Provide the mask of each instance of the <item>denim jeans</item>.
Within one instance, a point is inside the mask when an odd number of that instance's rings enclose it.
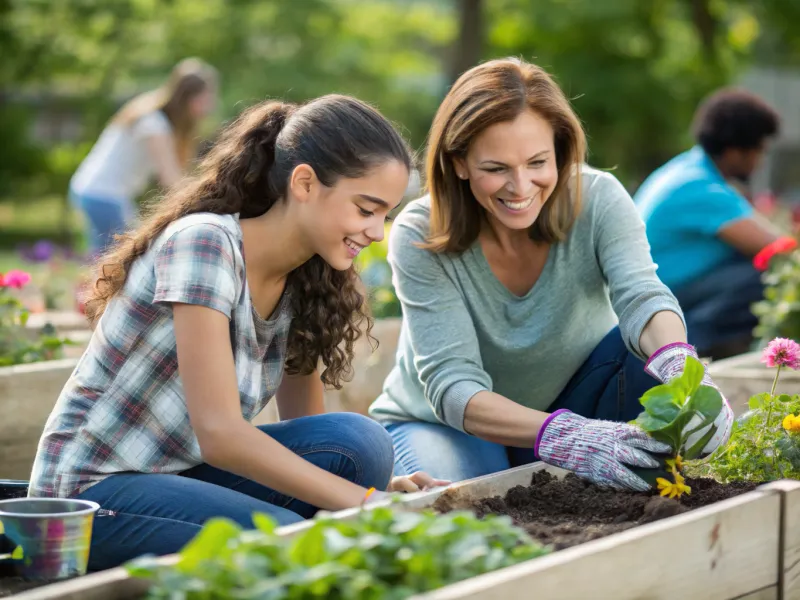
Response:
[[[687,326],[688,341],[696,346],[699,354],[717,359],[725,358],[747,350],[754,340],[753,331],[758,322],[751,309],[752,304],[763,299],[764,287],[760,272],[755,269],[750,259],[743,256],[717,268],[700,279],[673,291],[683,311]]]
[[[438,478],[454,481],[460,481],[497,472],[536,461],[534,453],[535,433],[531,432],[530,446],[524,448],[508,447],[469,435],[443,424],[417,421],[385,424],[393,439],[395,448],[395,474],[400,475],[422,470]],[[643,393],[659,383],[644,371],[644,363],[628,351],[624,344],[618,327],[614,327],[597,346],[547,411],[551,413],[563,407],[585,417],[616,421],[631,421],[643,410],[639,400]]]
[[[214,517],[226,517],[246,528],[252,528],[252,513],[266,513],[283,526],[312,517],[319,509],[247,479],[203,463],[180,474],[115,474],[90,487],[76,497],[100,503],[101,511],[95,518],[89,563],[89,571],[107,569],[144,554],[162,555],[176,552],[196,535],[205,521]],[[392,440],[383,427],[366,417],[351,413],[332,413],[295,419],[257,427],[303,458],[325,470],[362,486],[385,490],[392,476],[393,462]]]
[[[123,232],[133,217],[134,210],[132,205],[126,201],[82,195],[70,191],[70,198],[72,205],[82,211],[86,217],[89,228],[89,251],[94,255],[102,254],[113,241],[113,235]]]

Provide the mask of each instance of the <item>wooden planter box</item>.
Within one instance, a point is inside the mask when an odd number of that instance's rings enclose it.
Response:
[[[0,479],[29,479],[37,445],[47,419],[63,387],[73,371],[77,362],[76,358],[65,359],[5,367],[0,367]]]
[[[747,405],[749,398],[753,395],[770,391],[775,375],[775,369],[767,368],[765,364],[761,363],[761,352],[751,352],[742,355],[714,362],[709,365],[709,373],[728,399],[737,415],[747,411]],[[778,386],[777,392],[791,394],[800,392],[800,371],[794,371],[787,369],[782,369]]]
[[[506,600],[516,598],[544,600],[590,598],[624,600],[690,598],[767,600],[800,596],[800,583],[792,580],[800,574],[797,558],[800,554],[800,482],[778,482],[725,501],[567,549],[417,596],[416,600]],[[43,587],[14,597],[20,600],[129,600],[143,598],[148,582],[130,578],[123,569],[119,568],[62,583]],[[538,463],[459,483],[450,487],[470,498],[488,497],[500,494],[517,485],[529,485],[533,471],[546,468],[556,473],[564,473]],[[442,490],[408,495],[398,509],[415,510],[432,505]],[[281,528],[279,534],[290,536],[310,526],[308,522]],[[351,519],[358,509],[337,512],[336,518]],[[175,557],[163,557],[164,562],[174,561]]]

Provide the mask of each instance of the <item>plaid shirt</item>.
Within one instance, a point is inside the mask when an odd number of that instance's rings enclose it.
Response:
[[[171,224],[134,263],[123,289],[112,299],[98,323],[88,347],[65,386],[47,422],[34,462],[29,495],[41,497],[70,497],[114,473],[177,473],[202,463],[199,445],[191,426],[179,372],[171,302],[201,305],[220,311],[230,318],[230,331],[243,417],[249,421],[266,406],[282,379],[291,314],[288,292],[284,294],[272,317],[264,321],[253,308],[245,276],[241,230],[236,216],[202,213],[184,217]]]

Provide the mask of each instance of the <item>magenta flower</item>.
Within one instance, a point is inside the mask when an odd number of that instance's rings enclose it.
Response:
[[[29,283],[31,279],[30,273],[18,270],[11,270],[1,277],[0,278],[0,285],[3,287],[8,287],[20,289]]]
[[[763,352],[761,362],[772,368],[786,366],[792,369],[796,370],[800,369],[800,344],[788,338],[774,338],[768,345]]]

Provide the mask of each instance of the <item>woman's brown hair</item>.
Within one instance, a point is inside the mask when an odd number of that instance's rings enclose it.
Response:
[[[94,327],[110,301],[123,287],[132,264],[174,220],[195,213],[238,214],[241,219],[260,216],[285,199],[290,176],[297,165],[308,164],[324,186],[333,187],[340,178],[358,178],[389,161],[399,161],[410,170],[412,159],[406,142],[379,112],[363,102],[347,96],[329,95],[300,106],[278,102],[263,103],[247,110],[225,130],[192,177],[169,191],[164,200],[150,204],[149,213],[137,230],[117,238],[115,245],[98,263],[99,274],[86,305],[86,313]],[[321,360],[325,367],[321,376],[324,383],[339,388],[350,372],[354,343],[361,336],[363,324],[368,336],[372,325],[358,275],[352,266],[344,271],[337,271],[317,255],[288,275],[287,292],[291,294],[293,317],[287,348],[286,371],[290,374],[308,374],[316,368]]]
[[[551,243],[565,238],[581,208],[581,169],[586,153],[586,140],[581,124],[565,95],[549,74],[539,67],[518,59],[510,58],[490,61],[472,68],[460,76],[442,102],[436,114],[429,137],[426,164],[427,184],[431,199],[431,215],[429,236],[423,247],[435,252],[462,252],[471,246],[479,235],[484,210],[472,195],[468,181],[457,177],[453,158],[465,158],[473,139],[488,127],[496,123],[512,121],[526,110],[531,110],[549,122],[554,132],[554,143],[558,173],[558,183],[530,230],[530,239]]]
[[[172,125],[179,165],[185,168],[195,155],[197,121],[192,115],[189,109],[190,101],[208,89],[217,85],[217,73],[213,67],[196,58],[188,58],[180,62],[173,68],[169,78],[164,85],[154,90],[140,94],[129,101],[115,114],[110,122],[129,127],[145,114],[161,110]]]

